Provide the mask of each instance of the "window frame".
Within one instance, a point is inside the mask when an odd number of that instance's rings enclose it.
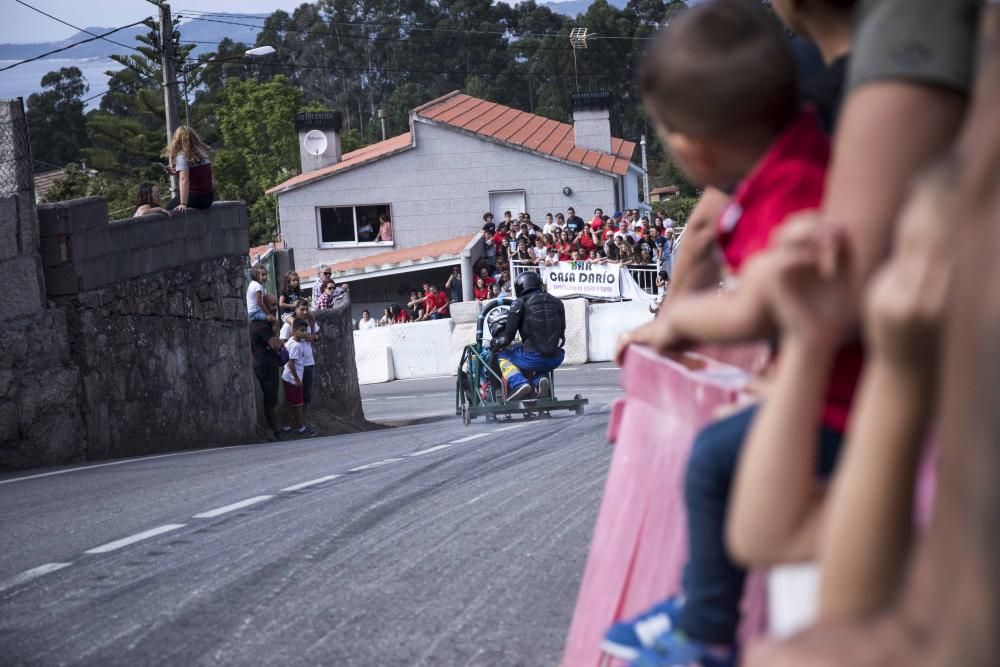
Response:
[[[351,248],[386,247],[394,247],[396,234],[393,226],[393,241],[370,241],[362,242],[358,241],[358,208],[369,207],[383,207],[387,209],[390,220],[394,227],[392,208],[392,203],[372,203],[367,204],[341,204],[319,205],[315,206],[317,241],[317,249]],[[354,233],[354,241],[339,241],[323,242],[322,216],[321,211],[325,209],[343,209],[352,208],[352,222]],[[376,233],[380,222],[376,219]]]

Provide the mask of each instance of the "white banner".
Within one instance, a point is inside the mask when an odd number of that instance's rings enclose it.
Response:
[[[548,293],[559,298],[574,296],[581,296],[597,300],[617,300],[621,298],[620,267],[616,264],[594,264],[589,262],[580,261],[576,262],[562,262],[552,266],[540,267],[540,271]]]

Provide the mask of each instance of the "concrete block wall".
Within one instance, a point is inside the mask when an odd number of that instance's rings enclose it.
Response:
[[[39,205],[38,209],[42,260],[49,296],[67,296],[166,270],[170,268],[217,258],[246,255],[249,247],[248,227],[245,206],[237,202],[218,202],[208,210],[195,210],[169,217],[159,214],[108,222],[107,205],[103,198],[92,197],[70,201]]]

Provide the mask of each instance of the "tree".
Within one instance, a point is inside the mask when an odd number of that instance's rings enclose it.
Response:
[[[106,199],[111,220],[130,217],[133,213],[138,184],[134,184],[106,174],[101,174],[85,171],[75,164],[71,164],[66,167],[64,176],[55,182],[46,194],[46,202],[63,201],[92,196],[101,196]],[[161,178],[159,184],[162,192],[166,187],[166,179]]]
[[[299,152],[294,123],[295,113],[303,111],[323,111],[315,104],[302,107],[302,91],[284,76],[278,76],[266,82],[253,79],[228,81],[220,97],[216,110],[221,143],[213,159],[213,174],[217,197],[221,199],[241,199],[248,203],[251,241],[261,244],[272,239],[276,229],[275,199],[264,195],[265,190],[297,173],[299,165]]]
[[[87,145],[87,135],[85,123],[83,95],[89,90],[78,67],[68,67],[47,73],[40,82],[45,92],[33,94],[28,98],[26,116],[33,156],[39,162],[58,167],[79,160],[82,148]]]

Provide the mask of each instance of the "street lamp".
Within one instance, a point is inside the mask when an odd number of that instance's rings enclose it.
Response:
[[[275,53],[276,49],[273,46],[265,45],[247,50],[241,55],[237,55],[220,58],[215,58],[197,63],[190,68],[186,68],[182,71],[184,94],[185,124],[190,126],[187,74],[202,66],[212,63],[223,62],[229,61],[245,57],[252,58],[258,58],[267,56]]]

